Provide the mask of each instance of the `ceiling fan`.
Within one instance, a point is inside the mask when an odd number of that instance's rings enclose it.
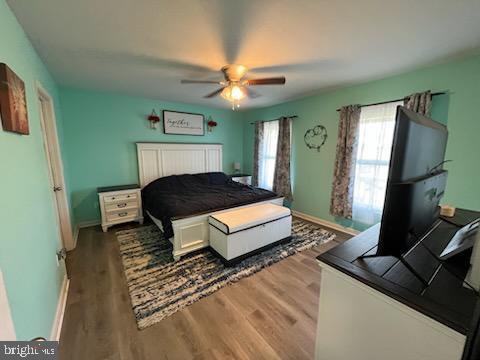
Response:
[[[232,103],[232,109],[234,110],[240,106],[240,101],[246,96],[253,98],[260,96],[260,95],[248,87],[250,86],[265,85],[284,85],[286,81],[285,76],[278,77],[254,79],[243,79],[248,70],[248,68],[242,65],[234,64],[224,66],[221,70],[224,76],[225,81],[193,80],[181,80],[181,84],[217,84],[222,86],[213,92],[203,97],[208,98],[212,98],[219,95]]]

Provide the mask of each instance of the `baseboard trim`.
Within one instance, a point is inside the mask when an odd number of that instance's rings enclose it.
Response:
[[[80,228],[77,224],[74,229],[73,236],[73,249],[75,249],[76,248],[79,235]]]
[[[354,236],[359,234],[361,232],[352,228],[346,227],[330,221],[323,219],[310,215],[294,210],[292,210],[292,215],[305,220],[324,226],[328,227],[335,230]]]
[[[52,341],[59,341],[63,322],[68,294],[69,286],[69,280],[65,274],[59,297],[55,316],[51,332],[50,339]]]
[[[80,231],[80,229],[95,226],[101,225],[101,221],[97,220],[92,220],[94,221],[89,221],[78,223],[75,227],[73,235],[74,249],[76,248],[77,243]]]
[[[85,228],[100,225],[101,223],[101,221],[99,220],[91,220],[93,221],[88,221],[82,222],[77,225],[79,229],[80,228]]]

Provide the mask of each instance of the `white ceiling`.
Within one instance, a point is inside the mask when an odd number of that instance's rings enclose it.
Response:
[[[55,78],[60,84],[78,87],[113,91],[165,100],[225,107],[230,106],[223,98],[205,99],[201,97],[216,89],[216,85],[180,85],[180,79],[221,79],[220,68],[227,63],[240,63],[256,70],[249,73],[251,77],[286,75],[286,86],[264,86],[254,88],[263,96],[243,102],[243,108],[270,105],[323,89],[378,78],[442,60],[480,47],[480,0],[112,0],[83,0],[79,1],[51,0],[7,0],[31,40]]]

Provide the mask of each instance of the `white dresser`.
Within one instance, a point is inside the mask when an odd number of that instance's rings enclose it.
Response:
[[[233,181],[241,183],[247,185],[251,185],[252,183],[252,176],[248,174],[232,174],[230,176]]]
[[[141,188],[137,185],[125,185],[121,186],[107,187],[97,188],[102,220],[101,226],[103,231],[106,232],[110,226],[131,221],[136,221],[142,224],[143,222],[143,215],[141,197]]]
[[[423,284],[398,258],[387,256],[372,258],[361,258],[365,254],[373,254],[378,244],[380,224],[374,226],[324,253],[318,255],[317,259],[322,270],[319,297],[319,306],[315,360],[461,360],[478,296],[471,290],[464,287],[462,278],[468,268],[468,258],[440,263],[436,260],[457,228],[453,223],[442,221],[435,228],[420,239],[419,246],[413,246],[402,259],[429,276],[427,284]],[[458,220],[471,215],[466,209]]]

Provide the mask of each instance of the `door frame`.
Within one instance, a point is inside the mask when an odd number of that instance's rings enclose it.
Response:
[[[64,172],[58,137],[54,104],[53,99],[38,80],[36,86],[42,136],[48,164],[48,171],[52,188],[50,190],[53,192],[53,186],[59,186],[63,189],[56,194],[53,193],[53,197],[57,219],[59,233],[64,247],[68,251],[73,250],[76,245],[72,229]],[[47,105],[48,116],[44,116],[43,105]],[[55,180],[53,170],[57,175]]]
[[[8,299],[6,287],[5,283],[3,279],[2,271],[0,268],[0,325],[0,341],[16,341],[16,336],[14,324],[12,318],[11,312]]]

